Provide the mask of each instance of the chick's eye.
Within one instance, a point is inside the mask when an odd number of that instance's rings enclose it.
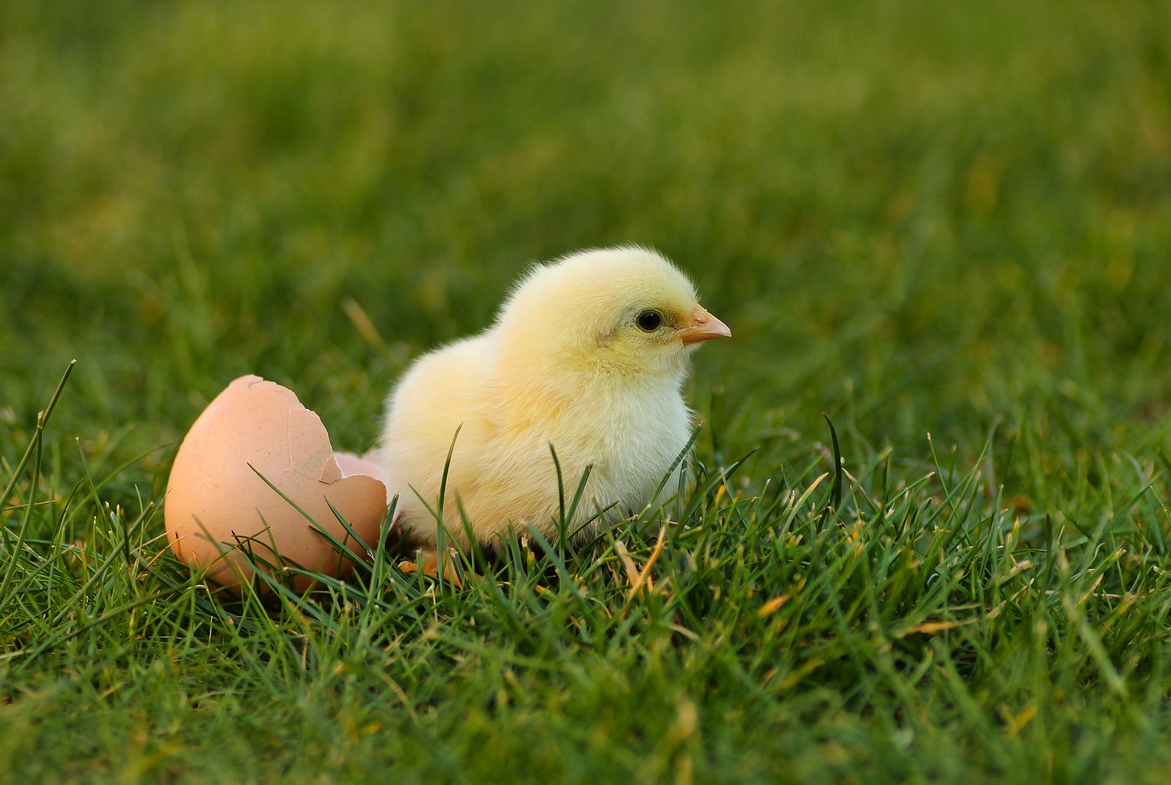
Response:
[[[662,323],[662,318],[661,314],[653,310],[647,310],[639,313],[636,318],[636,324],[642,331],[651,332],[659,328]]]

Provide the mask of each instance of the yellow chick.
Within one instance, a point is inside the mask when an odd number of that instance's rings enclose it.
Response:
[[[580,539],[594,533],[600,521],[617,519],[648,504],[691,437],[693,419],[681,393],[691,353],[702,341],[732,335],[728,327],[698,304],[693,283],[659,254],[636,246],[580,252],[533,268],[515,286],[491,327],[481,334],[432,351],[416,360],[389,396],[381,449],[389,490],[399,493],[398,512],[408,539],[417,546],[435,549],[438,533],[437,513],[445,465],[454,440],[441,514],[447,543],[466,547],[465,518],[475,539],[490,549],[511,529],[530,525],[550,539],[556,536],[563,503],[551,446],[559,461],[567,511],[587,467],[590,471],[584,493],[568,529]]]

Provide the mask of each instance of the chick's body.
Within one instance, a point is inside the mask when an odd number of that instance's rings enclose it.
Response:
[[[650,501],[689,439],[692,420],[681,393],[691,349],[701,341],[730,334],[726,326],[698,305],[693,287],[683,275],[659,255],[635,247],[582,252],[533,269],[513,291],[492,327],[478,336],[454,343],[418,358],[389,397],[382,451],[389,487],[399,494],[398,511],[412,541],[433,548],[439,535],[436,517],[445,464],[451,449],[442,514],[446,539],[466,546],[465,516],[476,539],[489,547],[511,527],[530,525],[548,537],[557,531],[562,501],[551,446],[560,465],[566,509],[588,467],[590,472],[582,500],[569,527],[573,532],[604,509],[610,518],[640,509]]]

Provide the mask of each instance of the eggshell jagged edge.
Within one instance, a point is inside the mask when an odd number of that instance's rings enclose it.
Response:
[[[240,551],[241,543],[263,563],[279,565],[290,563],[343,578],[355,564],[341,557],[290,500],[307,513],[317,525],[359,554],[363,551],[329,509],[332,504],[367,545],[375,546],[389,499],[374,452],[361,457],[333,451],[327,431],[317,415],[303,406],[291,390],[252,374],[236,379],[212,401],[192,426],[177,453],[169,481],[164,515],[169,543],[174,555],[194,569],[205,569],[208,578],[237,592],[253,579],[253,562]],[[292,581],[297,590],[307,590],[314,581],[305,575],[296,575]]]

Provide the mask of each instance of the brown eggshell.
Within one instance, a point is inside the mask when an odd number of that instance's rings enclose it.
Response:
[[[334,456],[344,476],[363,475],[372,477],[385,484],[384,470],[380,458],[379,450],[372,450],[361,456],[343,452],[336,452]]]
[[[253,569],[242,550],[251,551],[258,565],[298,566],[343,578],[355,564],[341,557],[304,515],[360,556],[366,550],[350,536],[329,507],[330,502],[368,546],[376,544],[387,503],[386,485],[372,474],[381,473],[378,464],[351,455],[335,455],[327,433],[318,416],[301,405],[294,392],[251,374],[237,379],[209,404],[192,426],[178,450],[168,484],[164,517],[170,548],[179,559],[196,569],[206,568],[208,578],[237,592],[253,578]],[[304,592],[313,583],[307,576],[294,575],[293,585]],[[265,478],[306,513],[297,509],[265,482]]]

